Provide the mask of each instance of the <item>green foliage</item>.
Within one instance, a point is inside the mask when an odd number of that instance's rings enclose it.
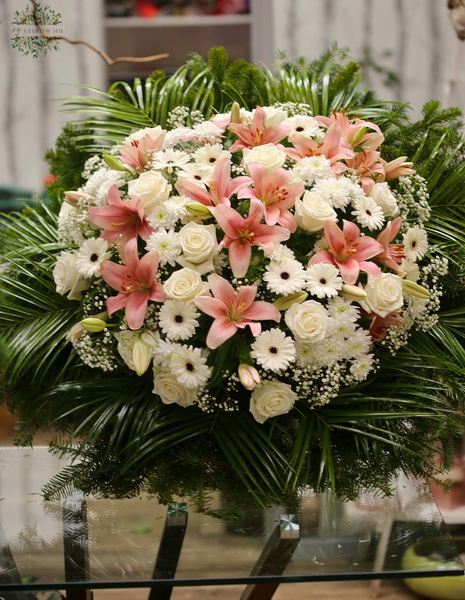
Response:
[[[2,365],[5,374],[3,397],[25,423],[19,442],[28,443],[35,427],[55,428],[54,451],[78,460],[51,481],[45,490],[46,497],[57,497],[75,485],[86,492],[127,497],[148,489],[166,503],[176,494],[192,496],[199,510],[207,510],[210,491],[219,487],[227,497],[265,504],[274,501],[289,503],[299,488],[307,484],[317,489],[334,489],[339,495],[355,496],[362,486],[380,487],[388,493],[394,473],[399,469],[424,477],[435,476],[431,457],[439,445],[450,456],[453,442],[462,431],[465,383],[465,152],[458,109],[442,109],[436,101],[426,104],[420,122],[409,122],[404,105],[378,101],[372,92],[360,89],[360,67],[335,47],[314,62],[285,60],[272,72],[239,60],[229,65],[224,49],[214,48],[206,60],[195,55],[171,77],[157,71],[144,81],[118,82],[107,92],[89,88],[93,95],[68,99],[69,111],[87,114],[82,128],[67,125],[54,150],[47,153],[52,170],[59,178],[54,190],[54,210],[42,207],[2,218],[1,240],[9,267],[1,273],[0,338],[3,342]],[[310,410],[304,401],[291,414],[272,419],[259,426],[247,411],[206,413],[196,409],[165,405],[153,394],[150,373],[140,377],[113,372],[100,375],[79,364],[63,337],[82,316],[79,307],[56,293],[51,271],[59,251],[55,214],[61,192],[79,187],[83,163],[90,151],[103,153],[107,144],[119,142],[136,129],[166,124],[170,111],[181,104],[209,116],[213,111],[227,112],[234,100],[247,109],[284,101],[308,104],[314,114],[328,114],[340,108],[381,125],[386,138],[382,154],[389,160],[403,155],[413,159],[418,172],[428,180],[432,215],[427,225],[430,244],[450,261],[451,268],[439,321],[429,332],[416,332],[398,356],[381,355],[381,370],[367,382],[343,392],[329,404]],[[210,354],[209,363],[214,367],[213,388],[221,376],[221,369],[232,357],[242,357],[243,349],[233,341]],[[304,256],[309,250],[303,245],[298,250]]]
[[[62,200],[64,192],[68,190],[77,190],[83,183],[82,173],[85,161],[89,158],[89,154],[85,151],[83,142],[81,137],[91,135],[91,130],[73,123],[65,124],[61,133],[57,138],[55,148],[47,150],[44,157],[49,165],[50,173],[56,176],[57,180],[47,186],[47,194],[51,201],[54,209],[57,211]]]

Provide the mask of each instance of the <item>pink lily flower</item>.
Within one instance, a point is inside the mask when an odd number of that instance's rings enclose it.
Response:
[[[293,133],[290,139],[294,147],[284,149],[287,155],[296,160],[306,157],[323,155],[330,161],[332,170],[337,174],[347,169],[347,166],[339,161],[353,159],[355,156],[355,152],[347,141],[342,138],[341,128],[338,123],[333,123],[327,130],[323,142],[320,144],[314,140],[299,133]]]
[[[272,174],[265,166],[259,163],[251,162],[248,167],[253,179],[253,188],[249,187],[241,190],[238,195],[239,198],[256,198],[264,204],[265,221],[267,225],[275,225],[278,223],[289,230],[291,233],[295,232],[297,225],[296,219],[288,209],[294,206],[296,199],[302,195],[305,189],[304,185],[296,183],[292,184],[288,183],[292,175],[290,171],[280,168]]]
[[[269,143],[276,144],[288,136],[291,131],[289,127],[282,125],[267,126],[266,123],[267,118],[265,110],[261,107],[256,107],[253,119],[250,128],[238,123],[230,123],[229,128],[240,138],[230,147],[230,152],[234,152],[246,148],[251,148]]]
[[[233,208],[222,204],[211,210],[214,216],[225,234],[220,246],[229,249],[229,260],[231,269],[235,277],[242,277],[246,275],[250,263],[252,252],[252,246],[259,245],[269,254],[272,252],[274,243],[286,240],[290,237],[290,231],[284,227],[261,224],[264,211],[264,205],[259,199],[252,198],[250,204],[249,215],[245,218]]]
[[[395,316],[398,312],[389,313],[386,317],[382,317],[374,313],[368,313],[363,312],[364,316],[372,320],[369,328],[369,332],[371,336],[374,341],[380,341],[384,339],[386,335],[388,328],[394,326],[400,326],[403,322]]]
[[[368,236],[360,236],[360,230],[354,223],[343,220],[343,231],[332,220],[326,220],[324,226],[325,237],[330,249],[321,251],[310,258],[309,265],[323,262],[331,264],[339,268],[344,283],[351,285],[355,284],[361,271],[368,273],[376,277],[381,277],[381,269],[372,262],[367,260],[381,253],[384,249],[379,242]]]
[[[216,206],[220,204],[225,204],[230,206],[230,197],[252,182],[252,178],[245,176],[241,176],[231,179],[230,174],[230,169],[231,165],[229,157],[222,157],[217,163],[212,171],[212,175],[209,181],[209,190],[204,186],[194,182],[186,178],[180,178],[175,186],[180,195],[184,195],[195,201],[207,206]]]
[[[117,186],[113,185],[110,189],[108,195],[108,205],[100,207],[93,207],[88,210],[88,219],[103,230],[100,237],[104,238],[109,242],[121,242],[125,243],[130,239],[135,238],[139,235],[142,239],[147,240],[150,235],[153,231],[144,214],[144,206],[142,200],[136,197],[129,200],[121,200]]]
[[[166,132],[164,130],[155,140],[146,134],[144,138],[130,142],[120,148],[120,158],[129,166],[138,172],[144,171],[148,161],[151,159],[153,152],[160,149],[163,143]]]
[[[389,244],[397,235],[400,229],[401,223],[401,218],[397,216],[397,218],[389,222],[384,230],[377,236],[376,240],[382,245],[383,251],[374,257],[377,261],[398,272],[401,270],[399,265],[404,257],[404,249],[403,244]]]
[[[362,185],[364,192],[368,195],[377,181],[382,182],[385,178],[385,170],[380,158],[380,152],[370,149],[365,150],[365,151],[357,153],[354,159],[346,162],[350,170],[360,176]]]
[[[322,116],[317,116],[314,118],[329,128],[334,123],[338,123],[341,130],[341,135],[353,148],[358,147],[369,148],[375,150],[384,142],[384,136],[379,127],[374,123],[358,119],[351,122],[345,113],[343,109],[338,112],[334,112],[330,117]],[[371,133],[365,132],[368,128],[375,131]]]
[[[280,312],[270,302],[254,301],[257,291],[257,286],[241,286],[236,293],[232,285],[224,278],[216,274],[208,276],[208,282],[214,297],[206,296],[199,296],[194,299],[195,305],[205,313],[215,318],[207,335],[206,344],[211,349],[215,349],[236,333],[238,329],[245,329],[248,325],[254,337],[261,333],[261,324],[253,321],[262,320],[271,320],[279,322],[281,318]]]
[[[166,295],[161,284],[154,281],[159,262],[159,256],[156,250],[148,251],[139,261],[136,238],[132,238],[127,243],[124,249],[124,266],[108,260],[102,261],[101,272],[102,278],[113,288],[119,291],[117,295],[108,298],[106,303],[109,316],[125,306],[125,315],[130,329],[135,330],[139,329],[143,324],[149,300],[161,302],[165,301]]]
[[[406,157],[399,157],[389,162],[387,162],[381,159],[384,169],[385,175],[386,180],[394,179],[402,176],[414,174],[416,169],[412,169],[413,163],[411,162],[405,162]]]

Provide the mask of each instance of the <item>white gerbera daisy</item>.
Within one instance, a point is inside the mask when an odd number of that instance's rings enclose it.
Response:
[[[190,155],[183,151],[170,148],[155,153],[152,162],[152,169],[165,170],[169,173],[172,173],[175,167],[181,167],[187,164],[190,160]]]
[[[381,229],[385,220],[384,214],[382,208],[370,197],[365,196],[358,199],[355,203],[355,210],[351,212],[355,217],[358,223],[371,230]]]
[[[362,381],[366,379],[369,374],[374,368],[375,360],[373,354],[369,354],[353,362],[350,368],[350,371],[353,377],[358,381]]]
[[[290,258],[284,258],[279,262],[272,261],[265,267],[267,272],[263,275],[263,279],[266,283],[269,290],[277,294],[286,295],[301,291],[306,284],[305,271],[303,267],[297,260]]]
[[[186,346],[178,345],[171,354],[170,361],[170,367],[180,383],[189,389],[194,389],[203,386],[208,380],[211,374],[211,369],[206,364],[206,359],[202,354],[201,349],[190,346]]]
[[[317,296],[318,298],[333,297],[338,294],[338,290],[342,289],[342,279],[338,270],[334,265],[322,263],[318,263],[309,266],[306,271],[307,287],[311,294]]]
[[[159,311],[159,325],[162,331],[169,339],[176,340],[188,340],[195,332],[197,326],[198,328],[198,321],[196,320],[199,315],[194,305],[189,303],[175,300],[167,300],[161,307]]]
[[[322,132],[322,130],[319,125],[318,121],[314,118],[310,116],[301,115],[297,115],[292,117],[287,118],[282,121],[282,125],[289,127],[292,131],[292,133],[298,133],[307,137],[312,137],[316,136]]]
[[[428,246],[427,234],[425,230],[417,226],[408,229],[403,238],[404,252],[407,259],[413,262],[423,257],[427,250]]]
[[[319,180],[332,177],[331,163],[324,155],[319,155],[317,156],[301,158],[293,168],[293,179],[301,181],[306,185],[310,185]]]
[[[162,266],[168,263],[173,266],[175,266],[175,262],[181,253],[181,247],[178,241],[178,235],[173,229],[166,230],[161,228],[149,236],[145,249],[148,251],[155,250],[159,253],[160,263]]]
[[[102,262],[110,258],[111,254],[108,250],[108,245],[107,241],[101,238],[92,238],[85,241],[79,249],[77,255],[76,266],[80,274],[86,277],[99,276]]]
[[[200,148],[193,153],[195,163],[202,167],[207,168],[211,174],[211,172],[220,158],[226,156],[231,156],[231,153],[223,149],[221,144],[217,143],[212,145],[208,144],[201,148]]]
[[[207,184],[209,180],[211,171],[210,168],[194,163],[190,163],[185,165],[184,165],[178,174],[178,178],[184,178],[199,184]]]
[[[166,368],[170,368],[170,362],[172,354],[183,346],[175,342],[168,340],[159,340],[154,350],[154,363]]]
[[[295,361],[296,353],[295,343],[290,337],[285,335],[284,332],[277,328],[270,329],[272,330],[262,332],[251,345],[252,350],[251,355],[264,369],[278,372],[286,368]]]
[[[359,316],[359,309],[348,301],[339,296],[333,298],[328,301],[327,308],[329,315],[338,321],[343,320],[349,322],[354,323],[358,320]]]

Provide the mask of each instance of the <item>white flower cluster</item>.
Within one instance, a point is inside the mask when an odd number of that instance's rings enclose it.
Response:
[[[208,412],[238,410],[246,406],[258,422],[289,412],[299,400],[319,407],[337,396],[341,387],[364,381],[378,366],[376,347],[379,342],[394,352],[407,342],[412,327],[424,329],[433,325],[441,293],[438,277],[448,268],[440,259],[427,260],[428,241],[424,226],[429,216],[426,183],[401,159],[387,164],[376,150],[384,138],[378,127],[340,113],[328,118],[312,115],[308,106],[288,103],[249,111],[237,110],[234,115],[217,115],[209,121],[181,106],[170,113],[167,131],[157,126],[136,131],[105,157],[89,158],[84,169],[85,185],[79,190],[67,192],[59,218],[59,240],[64,248],[53,271],[58,292],[82,303],[85,320],[69,337],[85,364],[109,371],[123,364],[140,375],[153,369],[153,392],[165,403],[196,407]]]

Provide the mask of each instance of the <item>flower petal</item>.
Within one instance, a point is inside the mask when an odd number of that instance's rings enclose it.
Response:
[[[252,252],[250,243],[240,240],[234,240],[229,247],[229,260],[231,269],[235,277],[244,277],[247,273],[248,268],[250,264],[251,256]]]
[[[148,295],[146,291],[137,290],[128,295],[126,306],[125,315],[130,329],[135,330],[140,329],[143,324],[148,304]]]
[[[236,325],[230,321],[228,317],[224,316],[214,320],[211,326],[206,340],[207,346],[211,349],[215,349],[236,333],[237,329]]]

